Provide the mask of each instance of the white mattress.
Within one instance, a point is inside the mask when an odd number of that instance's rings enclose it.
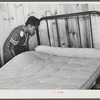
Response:
[[[15,57],[9,62],[0,69],[0,89],[87,89],[91,87],[91,86],[100,74],[100,59],[98,58],[82,58],[72,57],[60,56],[43,53],[32,51],[28,52],[26,52],[19,55]]]

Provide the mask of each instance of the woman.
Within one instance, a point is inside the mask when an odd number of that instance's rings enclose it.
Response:
[[[4,60],[4,64],[8,62],[10,60],[15,56],[21,53],[29,50],[29,46],[28,42],[29,38],[35,34],[36,27],[37,29],[38,27],[40,23],[39,24],[39,19],[35,18],[37,17],[31,16],[27,19],[27,20],[25,24],[26,25],[21,25],[13,29],[12,31],[6,40],[3,47],[3,52]]]

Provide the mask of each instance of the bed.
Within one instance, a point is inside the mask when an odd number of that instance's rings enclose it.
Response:
[[[50,42],[50,44],[49,46],[43,45],[41,45],[39,34],[37,29],[37,35],[38,45],[40,45],[36,47],[34,51],[30,51],[22,53],[16,56],[2,67],[0,70],[0,89],[45,89],[90,89],[95,83],[95,82],[100,75],[100,50],[95,48],[92,47],[94,47],[93,43],[93,39],[91,38],[91,45],[90,43],[91,48],[71,48],[71,45],[68,44],[69,47],[65,48],[66,47],[61,47],[60,42],[61,41],[58,41],[58,43],[59,47],[53,47]],[[46,20],[54,18],[59,18],[59,17],[63,18],[75,15],[75,16],[87,14],[94,14],[97,12],[87,12],[83,13],[79,13],[68,15],[64,15],[45,17],[39,20],[43,20],[46,19]],[[58,35],[58,40],[59,40],[59,36]],[[82,46],[81,43],[80,46]],[[92,33],[91,36],[92,37]]]
[[[94,83],[100,74],[100,55],[97,54],[100,53],[100,50],[96,49],[90,49],[92,50],[84,49],[86,50],[76,48],[78,52],[70,53],[70,55],[68,51],[73,52],[74,48],[69,50],[65,48],[53,47],[43,46],[39,46],[34,50],[36,51],[25,52],[15,57],[0,69],[0,89],[89,89]],[[80,55],[78,51],[82,51],[82,53],[80,53]],[[64,52],[65,51],[66,51],[68,52]],[[84,55],[85,53],[85,57]],[[95,53],[95,57],[94,55]]]

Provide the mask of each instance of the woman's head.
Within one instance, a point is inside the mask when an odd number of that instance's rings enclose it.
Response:
[[[40,23],[39,19],[35,18],[37,17],[31,16],[30,16],[27,20],[25,24],[25,26],[26,26],[28,31],[31,36],[33,36],[35,33],[36,27],[37,29]]]

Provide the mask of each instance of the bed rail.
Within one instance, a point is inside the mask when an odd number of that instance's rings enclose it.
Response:
[[[40,21],[44,20],[48,20],[56,18],[68,18],[74,16],[86,15],[97,14],[95,15],[100,15],[100,12],[98,11],[87,11],[85,12],[80,12],[76,13],[64,14],[60,15],[50,16],[40,18]]]
[[[49,42],[51,47],[50,36],[48,24],[48,20],[50,20],[54,19],[56,23],[57,34],[58,42],[58,46],[61,47],[60,40],[60,38],[59,33],[60,35],[59,31],[58,24],[57,20],[60,19],[65,19],[67,24],[68,24],[68,20],[71,19],[76,18],[77,20],[78,31],[79,41],[80,47],[82,47],[82,42],[81,44],[82,41],[81,40],[80,25],[80,18],[85,16],[88,17],[90,26],[90,31],[91,45],[92,49],[94,47],[93,38],[93,32],[92,25],[91,16],[94,15],[100,15],[100,12],[96,11],[88,11],[84,12],[80,12],[76,13],[64,14],[60,15],[50,16],[40,18],[40,22],[41,21],[45,20],[47,25],[47,27],[48,36]],[[37,28],[37,33],[38,45],[42,44],[40,43],[40,39],[38,30]],[[68,47],[71,47],[72,46],[70,42],[69,43]],[[67,31],[69,31],[68,28],[67,29],[66,27]]]

